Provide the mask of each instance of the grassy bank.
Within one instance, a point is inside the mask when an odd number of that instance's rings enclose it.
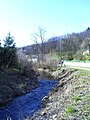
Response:
[[[90,118],[90,71],[82,70],[72,69],[68,69],[64,68],[66,69],[60,69],[58,72],[56,71],[58,79],[60,80],[57,86],[49,95],[49,101],[46,105],[46,107],[41,109],[37,115],[32,118],[32,119],[37,120],[50,120],[48,119],[57,120],[89,120]]]
[[[74,76],[78,79],[77,80],[73,82],[73,88],[75,88],[71,90],[74,90],[72,94],[71,93],[71,98],[68,100],[70,100],[69,104],[67,104],[64,110],[63,117],[63,118],[72,119],[70,118],[74,119],[87,120],[89,120],[90,118],[90,71],[83,70],[79,70],[78,72],[79,73]]]

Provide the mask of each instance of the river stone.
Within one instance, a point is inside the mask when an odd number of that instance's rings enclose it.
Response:
[[[48,96],[44,96],[46,97],[43,97],[42,102],[42,106],[43,108],[46,107],[46,103],[50,102],[49,101],[49,97]]]

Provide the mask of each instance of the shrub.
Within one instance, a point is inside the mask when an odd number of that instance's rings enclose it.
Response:
[[[30,75],[33,70],[33,67],[32,62],[28,62],[28,60],[26,59],[21,59],[20,57],[19,61],[19,65],[21,66],[19,66],[22,74],[28,76]]]
[[[74,57],[76,58],[74,59],[83,60],[84,62],[85,58],[85,54],[84,56],[82,51],[78,51],[75,55]]]
[[[64,59],[67,60],[73,60],[74,58],[74,57],[73,53],[68,53],[68,52],[64,55]]]
[[[58,64],[58,60],[53,58],[48,58],[46,61],[45,66],[51,70],[55,70],[56,69]]]
[[[69,61],[73,60],[73,56],[72,55],[68,55],[68,60],[71,60]]]
[[[89,60],[90,62],[90,55],[88,53],[86,56],[86,60]]]

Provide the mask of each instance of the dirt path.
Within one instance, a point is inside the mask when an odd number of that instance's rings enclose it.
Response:
[[[90,72],[90,63],[78,62],[66,62],[65,60],[65,65],[68,67],[77,68],[78,69],[89,70]]]

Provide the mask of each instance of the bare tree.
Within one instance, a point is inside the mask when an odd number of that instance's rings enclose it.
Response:
[[[33,41],[34,41],[36,45],[36,49],[38,57],[38,60],[40,60],[39,57],[40,59],[39,54],[41,54],[41,60],[43,64],[44,58],[44,49],[45,35],[46,31],[45,30],[43,27],[39,27],[38,30],[37,34],[35,31],[32,36],[33,37]]]

